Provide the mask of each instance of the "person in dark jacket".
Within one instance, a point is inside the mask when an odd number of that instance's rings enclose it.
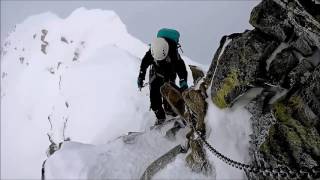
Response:
[[[149,66],[151,66],[149,73],[150,100],[151,104],[151,108],[154,112],[157,118],[156,124],[160,124],[166,119],[166,114],[176,116],[176,115],[172,110],[170,106],[166,101],[161,95],[160,91],[160,87],[166,82],[175,84],[176,77],[178,74],[180,85],[180,90],[184,90],[188,88],[187,79],[187,75],[188,75],[185,64],[183,60],[178,52],[178,43],[173,40],[169,38],[161,38],[157,37],[152,43],[150,49],[146,53],[142,60],[140,67],[140,70],[138,78],[138,87],[141,89],[143,86],[143,82],[145,78],[146,71]]]

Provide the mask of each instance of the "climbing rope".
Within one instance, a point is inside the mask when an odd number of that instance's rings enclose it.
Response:
[[[186,121],[193,130],[194,131],[196,136],[195,139],[199,139],[216,157],[232,167],[251,173],[258,175],[268,176],[273,178],[292,179],[315,179],[320,178],[320,168],[306,169],[300,169],[299,171],[295,171],[284,165],[273,168],[273,167],[268,168],[264,167],[258,167],[251,165],[246,164],[235,161],[230,158],[229,158],[218,151],[211,145],[208,142],[200,131],[197,131],[194,125],[194,122],[196,122],[196,117],[187,106],[187,110],[189,111],[190,115],[190,120],[192,121]]]

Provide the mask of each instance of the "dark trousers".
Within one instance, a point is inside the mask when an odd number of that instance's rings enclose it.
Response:
[[[151,108],[155,113],[158,119],[164,119],[165,117],[165,111],[172,111],[171,107],[167,101],[162,96],[160,92],[160,87],[164,84],[164,80],[162,78],[158,77],[157,77],[149,84],[150,90],[150,96]]]

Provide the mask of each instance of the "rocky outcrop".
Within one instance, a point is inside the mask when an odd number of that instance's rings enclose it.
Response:
[[[220,108],[230,107],[242,95],[252,88],[258,87],[263,88],[262,92],[245,107],[253,114],[251,119],[253,132],[251,139],[250,155],[252,159],[252,164],[258,166],[263,162],[264,166],[275,167],[281,165],[286,166],[296,171],[306,170],[314,173],[320,166],[320,37],[320,7],[311,1],[289,0],[264,0],[255,7],[251,13],[250,22],[256,29],[228,36],[230,40],[229,42],[223,41],[225,48],[213,63],[215,68],[211,86],[211,93],[212,101]],[[269,178],[260,175],[247,174],[250,179],[262,179]]]
[[[193,84],[197,84],[200,79],[204,77],[204,72],[198,67],[193,65],[189,65],[190,68],[192,73],[193,80]]]
[[[230,106],[235,98],[246,92],[253,84],[257,84],[264,74],[260,70],[263,63],[262,62],[266,60],[268,56],[279,44],[277,41],[272,39],[267,35],[257,30],[252,31],[247,31],[241,34],[237,34],[236,36],[230,36],[232,40],[225,48],[223,53],[219,59],[219,64],[214,78],[212,82],[211,91],[213,101],[218,107],[223,108]]]
[[[200,90],[190,89],[187,90],[182,93],[168,83],[165,83],[161,88],[161,94],[167,101],[171,106],[176,113],[185,120],[189,124],[193,124],[191,125],[195,128],[191,128],[190,132],[186,135],[188,140],[187,144],[189,151],[186,157],[186,163],[189,168],[193,171],[198,173],[202,173],[206,175],[210,175],[213,171],[212,166],[207,159],[206,152],[200,140],[195,137],[194,129],[195,130],[205,136],[205,126],[204,119],[207,109],[207,104]]]

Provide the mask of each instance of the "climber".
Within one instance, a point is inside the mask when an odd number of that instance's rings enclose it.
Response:
[[[176,76],[178,75],[180,80],[179,83],[181,92],[188,88],[187,79],[187,73],[185,64],[178,51],[179,46],[180,48],[179,39],[180,35],[179,32],[173,29],[168,29],[164,28],[159,30],[157,34],[157,38],[151,43],[151,47],[146,53],[141,62],[139,74],[137,83],[140,90],[144,86],[143,82],[145,78],[146,71],[149,66],[151,66],[149,73],[149,80],[150,98],[151,108],[154,112],[157,118],[156,125],[164,122],[166,118],[166,114],[175,117],[176,115],[168,103],[161,95],[160,91],[160,87],[166,82],[168,82],[175,85]]]

